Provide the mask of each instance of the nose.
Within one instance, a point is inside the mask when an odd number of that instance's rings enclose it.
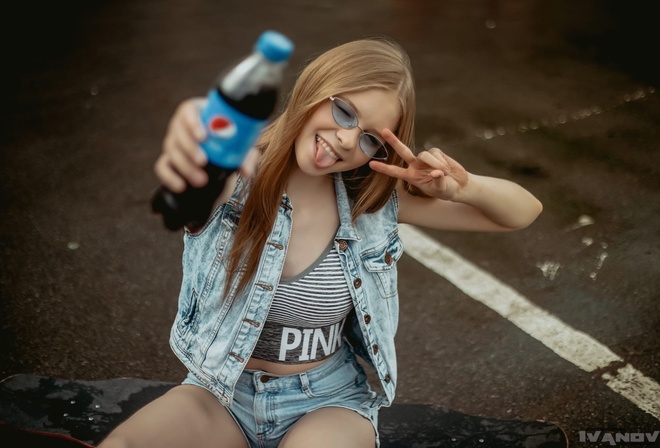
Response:
[[[339,141],[342,148],[348,150],[353,149],[357,147],[359,138],[362,133],[361,129],[357,126],[351,129],[347,129],[341,128],[337,130],[336,135]]]

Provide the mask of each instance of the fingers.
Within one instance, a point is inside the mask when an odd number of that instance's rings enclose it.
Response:
[[[440,169],[446,174],[448,174],[450,167],[443,152],[437,148],[433,148],[427,151],[424,151],[417,155],[414,154],[410,148],[409,148],[397,138],[397,136],[388,129],[384,129],[382,135],[399,156],[409,165],[411,165],[418,161],[422,161],[432,168]]]
[[[162,183],[172,191],[177,192],[185,191],[186,183],[199,188],[208,182],[208,177],[204,169],[207,162],[206,154],[199,146],[199,142],[205,138],[205,132],[199,114],[201,104],[198,98],[185,101],[178,107],[170,121],[163,143],[162,152],[154,166],[154,172]]]
[[[431,150],[421,152],[417,157],[421,161],[427,165],[433,170],[437,170],[441,171],[444,175],[448,175],[450,171],[450,167],[446,160],[442,151],[436,148],[429,149]]]
[[[393,149],[406,163],[405,168],[373,160],[369,162],[369,166],[375,171],[407,182],[417,187],[427,195],[446,200],[452,200],[458,190],[468,183],[468,173],[458,162],[446,155],[439,148],[433,148],[423,151],[416,155],[389,130],[385,129],[382,133],[383,137]]]
[[[407,168],[400,167],[395,165],[391,165],[380,161],[373,160],[369,162],[370,168],[374,171],[396,178],[409,181],[408,170]]]
[[[161,155],[154,164],[154,172],[162,184],[171,191],[176,193],[180,193],[184,191],[186,187],[186,182],[182,176],[174,169],[165,156]]]
[[[395,134],[388,129],[384,129],[381,134],[386,141],[394,150],[406,163],[410,164],[416,160],[416,157],[412,151],[404,144],[399,140]]]
[[[370,168],[374,171],[399,179],[415,184],[419,184],[426,183],[430,180],[443,180],[446,176],[445,172],[440,169],[435,169],[429,170],[427,169],[421,170],[414,167],[406,167],[406,168],[388,164],[378,161],[372,160],[369,164]]]

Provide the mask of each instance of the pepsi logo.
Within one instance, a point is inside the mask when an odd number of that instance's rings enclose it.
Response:
[[[213,135],[217,137],[226,138],[231,138],[236,134],[237,130],[236,124],[229,118],[225,116],[221,115],[217,115],[210,118],[208,124],[209,132]]]

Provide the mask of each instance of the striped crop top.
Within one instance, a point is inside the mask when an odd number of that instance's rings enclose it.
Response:
[[[352,300],[340,262],[339,256],[333,242],[310,267],[294,277],[280,280],[267,318],[259,340],[252,355],[255,358],[286,364],[299,364],[322,360],[336,351],[342,345],[342,330],[347,316],[353,308]]]

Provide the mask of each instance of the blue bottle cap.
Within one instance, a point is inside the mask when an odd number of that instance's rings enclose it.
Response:
[[[289,59],[294,47],[292,41],[282,34],[275,31],[267,31],[262,33],[257,42],[256,49],[272,62],[281,62]]]

